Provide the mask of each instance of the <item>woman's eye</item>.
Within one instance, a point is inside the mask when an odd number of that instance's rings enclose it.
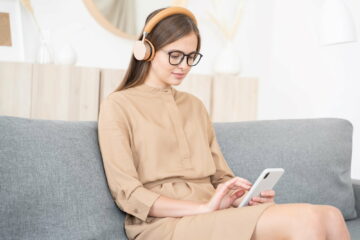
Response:
[[[171,55],[170,57],[174,59],[176,59],[182,56],[178,54],[175,55]]]
[[[198,54],[193,54],[188,57],[192,60],[195,60],[198,56]]]

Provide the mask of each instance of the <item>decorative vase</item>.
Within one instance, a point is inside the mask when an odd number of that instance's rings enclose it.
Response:
[[[53,63],[53,55],[52,50],[49,44],[50,40],[50,32],[48,31],[44,31],[44,35],[42,35],[41,39],[41,43],[38,50],[37,58],[37,62],[41,64]]]
[[[236,44],[234,44],[234,42],[230,40],[231,41],[227,41],[225,46],[221,51],[219,54],[215,63],[214,70],[215,73],[234,74],[239,74],[241,70],[241,63],[239,54],[236,48]]]
[[[52,51],[47,41],[43,40],[42,40],[38,51],[37,62],[41,64],[53,63],[53,56]]]

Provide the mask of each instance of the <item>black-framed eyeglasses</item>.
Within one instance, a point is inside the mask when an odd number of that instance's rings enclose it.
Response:
[[[199,63],[199,62],[203,55],[200,53],[195,51],[188,54],[186,54],[183,52],[179,50],[168,51],[162,50],[164,52],[168,54],[169,58],[169,63],[172,65],[176,66],[180,64],[181,64],[185,57],[186,55],[186,59],[188,66],[194,66]]]

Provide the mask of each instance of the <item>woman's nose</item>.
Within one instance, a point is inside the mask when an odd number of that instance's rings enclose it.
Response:
[[[187,63],[187,57],[184,57],[183,61],[177,66],[182,69],[187,69],[189,67]]]

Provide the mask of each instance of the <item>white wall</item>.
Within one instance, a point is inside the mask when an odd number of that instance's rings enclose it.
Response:
[[[360,180],[360,110],[358,106],[360,99],[360,70],[357,66],[360,61],[360,42],[355,43],[323,47],[319,46],[317,40],[317,22],[319,7],[323,0],[248,0],[243,20],[236,38],[239,47],[238,51],[242,60],[242,76],[256,76],[260,79],[258,120],[269,119],[312,118],[325,117],[345,118],[353,122],[354,130],[352,177]],[[55,50],[59,50],[64,44],[71,44],[77,52],[78,58],[77,65],[107,68],[126,68],[131,54],[132,42],[128,40],[119,38],[103,29],[95,22],[87,11],[81,0],[32,0],[36,13],[43,28],[52,30],[52,44]],[[215,27],[206,20],[205,7],[204,0],[189,0],[189,7],[198,17],[199,25],[203,40],[202,52],[205,56],[202,61],[192,72],[212,74],[216,57],[224,44]],[[360,2],[356,0],[344,0],[350,9],[356,24],[359,39],[360,27]],[[36,46],[35,35],[27,32],[25,38]],[[34,61],[34,54],[29,53],[25,56],[28,61]],[[229,0],[223,0],[223,2],[229,3]],[[31,24],[29,20],[24,25]]]
[[[307,0],[298,1],[276,0],[274,5],[272,17],[271,58],[267,75],[261,78],[259,98],[259,119],[293,118],[326,117],[336,117],[348,119],[352,122],[354,127],[353,148],[352,177],[360,179],[360,110],[359,106],[360,100],[360,70],[358,66],[360,59],[360,42],[324,47],[318,45],[317,25],[318,11],[321,1]],[[347,0],[346,3],[351,11],[357,27],[358,39],[360,31],[360,13],[360,2]]]

